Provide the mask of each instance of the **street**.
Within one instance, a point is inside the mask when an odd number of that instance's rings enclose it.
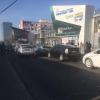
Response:
[[[58,62],[58,60],[52,58],[42,57],[28,57],[18,56],[14,54],[7,54],[3,56],[0,56],[0,100],[99,100],[100,98],[99,99],[95,99],[99,97],[100,93],[100,69],[92,69],[92,70],[85,68],[85,66],[80,62],[74,62],[70,61]]]

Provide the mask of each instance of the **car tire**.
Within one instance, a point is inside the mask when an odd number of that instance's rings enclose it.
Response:
[[[93,68],[93,63],[91,59],[89,58],[88,57],[85,61],[85,63],[86,67],[91,68]]]
[[[51,57],[51,53],[49,51],[48,55],[49,59]]]
[[[59,59],[61,61],[65,60],[64,59],[64,55],[62,54],[60,54]]]

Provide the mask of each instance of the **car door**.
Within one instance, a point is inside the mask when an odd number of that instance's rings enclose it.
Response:
[[[55,56],[56,54],[56,46],[55,46],[51,48],[50,52],[52,56]]]
[[[100,50],[96,50],[98,51],[94,52],[94,54],[92,58],[93,58],[93,62],[94,66],[99,67],[100,67]]]
[[[55,53],[56,55],[54,56],[59,57],[60,53],[61,46],[59,45],[57,45],[56,48]]]

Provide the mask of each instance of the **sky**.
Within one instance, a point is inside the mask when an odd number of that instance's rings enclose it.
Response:
[[[51,21],[51,17],[50,6],[57,5],[80,5],[84,4],[93,5],[95,8],[96,9],[100,8],[100,3],[99,3],[100,1],[98,0],[17,0],[17,2],[11,6],[11,7],[7,9],[2,13],[0,15],[0,21],[3,22],[7,22],[5,21],[13,23],[13,26],[18,27],[18,25],[20,21],[20,20],[24,19],[22,20],[34,21],[38,21],[40,19],[46,19],[50,21]],[[0,0],[0,13],[3,10],[13,2],[16,0]]]

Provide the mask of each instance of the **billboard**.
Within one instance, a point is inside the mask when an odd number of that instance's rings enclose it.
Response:
[[[80,10],[79,6],[52,6],[51,9],[51,15],[53,23],[53,26],[57,33],[56,34],[57,36],[72,35],[78,35],[80,33],[81,27],[84,22],[85,10],[84,11],[85,7],[86,6],[82,6],[80,11],[79,8]]]
[[[84,24],[85,16],[85,12],[86,6],[84,5],[78,5],[80,6],[76,5],[75,6],[73,5],[71,6],[53,6],[51,7],[53,15],[55,20],[66,22],[72,24],[78,25],[82,25],[83,22]]]
[[[28,39],[28,37],[29,31],[27,31],[13,27],[12,26],[13,33],[14,31],[14,36],[15,40],[22,39]]]

